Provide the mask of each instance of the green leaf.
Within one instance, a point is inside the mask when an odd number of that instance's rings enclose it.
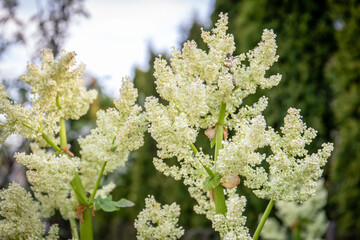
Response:
[[[216,138],[215,137],[211,139],[210,144],[211,148],[213,148],[215,144],[216,141],[215,140]]]
[[[126,199],[123,198],[119,200],[120,201],[115,202],[117,207],[123,208],[126,207],[131,207],[135,205],[134,203]]]
[[[214,188],[218,186],[220,183],[221,177],[219,173],[216,173],[214,177],[211,177],[209,176],[204,180],[203,185],[205,189],[205,190],[209,191],[209,190]]]
[[[95,210],[97,210],[101,209],[107,212],[111,212],[119,210],[121,208],[126,207],[130,207],[135,206],[133,205],[135,204],[130,201],[123,198],[118,201],[114,201],[112,200],[112,196],[110,196],[106,198],[101,198],[100,196],[93,200],[93,201],[95,205]]]

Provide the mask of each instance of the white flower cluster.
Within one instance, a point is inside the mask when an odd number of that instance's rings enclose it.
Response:
[[[41,71],[38,66],[34,64],[28,64],[27,69],[27,73],[21,76],[20,79],[30,84],[32,96],[31,100],[32,104],[31,109],[27,109],[15,102],[9,101],[9,95],[5,92],[4,87],[0,84],[0,114],[4,114],[5,120],[0,122],[1,131],[0,132],[0,143],[4,141],[11,133],[20,133],[26,138],[39,142],[41,145],[48,146],[42,137],[42,134],[46,134],[52,141],[56,143],[55,135],[59,132],[59,128],[57,124],[60,118],[71,119],[78,119],[88,111],[90,103],[96,98],[97,94],[95,90],[86,91],[83,85],[84,81],[81,77],[85,67],[83,64],[75,68],[75,53],[63,51],[59,59],[55,61],[51,50],[43,50],[41,55],[42,61]]]
[[[275,35],[272,30],[264,30],[261,41],[256,48],[238,56],[232,56],[235,49],[234,37],[226,33],[228,20],[226,15],[220,13],[220,18],[214,29],[209,32],[203,31],[202,38],[209,48],[208,52],[198,49],[194,41],[186,42],[181,51],[174,48],[169,65],[166,60],[160,58],[155,60],[155,74],[157,91],[166,103],[162,104],[156,97],[147,97],[145,105],[150,125],[149,131],[158,144],[158,158],[154,158],[154,166],[166,175],[170,175],[178,180],[182,178],[185,184],[189,186],[190,195],[196,199],[199,205],[195,207],[195,211],[206,215],[223,236],[234,236],[245,239],[249,232],[240,221],[237,229],[227,225],[227,219],[233,219],[227,215],[219,216],[215,215],[215,209],[203,187],[204,180],[209,176],[205,168],[208,168],[221,176],[223,180],[229,176],[239,175],[245,178],[244,184],[253,190],[258,197],[275,200],[296,201],[305,201],[315,193],[316,181],[322,174],[322,169],[333,148],[331,144],[325,144],[317,153],[309,154],[305,148],[316,135],[316,131],[305,126],[297,109],[290,108],[285,119],[285,124],[280,134],[268,127],[262,113],[267,105],[267,99],[262,97],[252,106],[241,106],[244,98],[256,92],[256,88],[270,88],[277,85],[282,77],[278,74],[265,78],[266,72],[277,60]],[[215,159],[195,149],[194,144],[201,129],[214,129],[214,136],[217,127],[223,127],[225,131],[223,145]],[[238,201],[240,207],[245,205],[245,199],[232,196],[226,191],[229,206]],[[217,125],[221,109],[226,106],[224,123]],[[166,160],[176,156],[178,165],[167,166]],[[261,153],[263,148],[270,148],[273,153],[268,156]],[[227,129],[233,130],[234,135],[229,138]],[[264,161],[269,165],[269,169],[263,168]],[[243,220],[240,209],[237,218]],[[230,207],[228,214],[232,215]],[[219,225],[221,221],[224,225]]]
[[[278,200],[304,202],[314,195],[317,184],[317,179],[321,177],[323,170],[321,169],[325,164],[333,149],[332,143],[323,144],[322,149],[319,149],[317,153],[309,154],[305,148],[312,140],[316,135],[316,131],[311,128],[307,128],[305,123],[301,120],[300,111],[299,109],[290,108],[284,120],[284,127],[281,128],[281,134],[277,133],[271,128],[266,129],[266,123],[262,114],[252,118],[242,118],[235,127],[236,133],[233,138],[224,142],[224,148],[220,150],[217,170],[223,175],[234,173],[245,177],[245,185],[254,190],[254,193],[261,198],[269,198],[273,200]],[[270,146],[272,154],[267,156],[256,151],[266,146]],[[260,164],[265,160],[269,165],[269,173]]]
[[[228,240],[248,240],[253,239],[250,237],[249,230],[245,227],[246,221],[246,217],[242,215],[242,214],[245,209],[246,201],[245,196],[239,197],[233,192],[226,202],[228,209],[226,215],[216,214],[212,220],[213,224],[213,228],[220,233],[221,239]]]
[[[33,106],[40,109],[49,115],[56,114],[58,118],[73,119],[78,119],[88,111],[89,105],[98,96],[95,90],[86,91],[85,87],[83,85],[84,81],[81,77],[85,69],[85,65],[81,65],[75,68],[75,52],[68,52],[62,51],[58,60],[54,62],[54,57],[51,50],[43,50],[41,54],[42,63],[41,70],[34,64],[28,64],[27,69],[27,73],[21,76],[20,79],[31,85],[31,91],[34,95],[32,101]]]
[[[56,142],[55,138],[55,134],[59,132],[59,128],[57,125],[57,118],[54,116],[47,115],[40,109],[36,108],[28,109],[22,106],[21,104],[11,101],[9,95],[5,91],[4,86],[0,84],[0,114],[4,116],[5,120],[0,122],[0,143],[2,143],[6,140],[9,135],[19,133],[28,139],[36,141],[43,145],[47,144],[42,137],[42,133],[43,133],[50,137],[54,143]]]
[[[329,143],[324,143],[317,153],[309,154],[305,148],[312,140],[316,135],[316,131],[311,128],[307,128],[305,123],[303,123],[299,114],[300,110],[290,108],[284,120],[284,127],[281,128],[282,136],[274,131],[270,127],[269,131],[270,139],[269,144],[273,153],[265,159],[269,164],[269,176],[262,189],[256,190],[253,192],[260,197],[265,198],[270,198],[274,200],[278,200],[304,202],[314,195],[316,191],[317,181],[321,176],[323,171],[321,168],[326,164],[328,158],[333,150],[333,145]]]
[[[327,192],[324,186],[324,180],[320,179],[314,196],[307,201],[301,204],[298,204],[294,202],[287,202],[279,201],[275,203],[277,211],[276,215],[277,215],[284,225],[280,225],[278,221],[273,218],[269,218],[265,224],[262,232],[261,233],[262,239],[269,240],[287,239],[286,229],[294,229],[299,226],[300,230],[301,238],[304,239],[321,240],[328,226],[328,222],[324,208],[327,201]]]
[[[138,233],[137,235],[137,239],[142,240],[172,240],[180,238],[184,233],[183,228],[177,224],[180,213],[180,207],[175,203],[169,205],[165,205],[161,206],[155,199],[153,196],[149,196],[149,197],[145,199],[145,208],[139,213],[138,217],[135,221],[135,227]]]
[[[36,197],[41,203],[41,209],[42,217],[48,218],[54,215],[56,209],[59,209],[64,219],[75,218],[75,213],[72,208],[76,205],[76,199],[69,197],[71,189],[70,183],[73,179],[77,171],[77,167],[79,163],[79,158],[76,157],[70,158],[66,155],[56,155],[52,152],[47,152],[34,143],[32,143],[31,146],[32,154],[28,155],[24,153],[16,153],[15,157],[17,161],[27,167],[26,175],[28,180],[31,185]]]
[[[190,145],[195,143],[200,128],[206,129],[215,125],[221,101],[226,103],[229,110],[236,108],[249,93],[254,93],[257,85],[264,88],[275,85],[273,81],[264,77],[265,72],[277,59],[276,52],[275,35],[272,31],[264,30],[261,44],[248,54],[248,61],[251,63],[249,67],[241,62],[245,60],[245,55],[233,57],[231,55],[235,49],[232,35],[226,34],[227,26],[227,15],[220,14],[220,19],[211,33],[203,31],[202,37],[209,47],[208,53],[197,48],[195,42],[191,41],[185,43],[182,52],[174,49],[169,67],[164,59],[156,59],[155,64],[155,73],[157,90],[161,97],[169,102],[165,106],[154,97],[147,98],[145,106],[148,113],[148,119],[151,124],[149,131],[157,142],[159,150],[158,156],[163,159],[170,158],[176,156],[179,160],[188,159],[192,154]],[[266,100],[262,99],[258,105],[260,109]],[[202,164],[209,165],[203,158]],[[273,77],[277,79],[276,84],[281,79]],[[258,72],[262,72],[261,78]],[[234,120],[228,123],[236,123]]]
[[[16,153],[15,156],[17,161],[22,164],[28,168],[27,172],[26,172],[29,183],[33,186],[33,190],[37,192],[46,193],[56,193],[62,190],[70,187],[69,183],[74,177],[77,170],[77,165],[79,161],[78,157],[70,158],[66,155],[56,155],[52,153],[45,153],[45,150],[44,153],[40,155],[39,152],[28,155],[24,153]]]
[[[0,214],[4,219],[0,219],[0,239],[16,240],[39,239],[53,240],[58,239],[58,229],[57,225],[50,226],[49,234],[44,239],[45,229],[45,225],[41,222],[40,209],[40,204],[32,199],[32,196],[16,183],[12,183],[8,188],[0,191]]]
[[[118,167],[124,165],[128,158],[130,151],[136,150],[143,145],[143,135],[147,128],[146,116],[141,111],[141,107],[135,104],[138,95],[136,90],[131,82],[130,78],[125,78],[120,91],[120,98],[114,101],[115,108],[110,108],[105,111],[101,110],[97,112],[97,127],[90,132],[92,133],[78,141],[81,147],[81,160],[79,165],[79,169],[82,174],[83,184],[86,190],[90,191],[93,187],[94,182],[103,163],[106,162],[106,166],[104,174],[114,171]]]

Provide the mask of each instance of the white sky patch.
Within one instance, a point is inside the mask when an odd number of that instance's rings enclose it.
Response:
[[[181,35],[180,28],[184,26],[190,26],[196,13],[196,19],[204,24],[208,24],[213,5],[213,0],[131,0],[105,0],[101,1],[95,0],[87,0],[84,7],[90,14],[90,18],[81,20],[72,25],[64,49],[76,52],[78,61],[86,64],[88,72],[95,76],[107,94],[117,97],[122,77],[127,76],[133,77],[133,67],[145,68],[148,61],[148,46],[150,45],[159,53],[169,53],[172,46],[178,47]],[[30,54],[25,47],[18,46],[9,50],[2,60],[0,68],[0,74],[5,74],[8,78],[12,74],[20,75],[24,71]],[[33,11],[33,7],[26,5],[24,12]]]

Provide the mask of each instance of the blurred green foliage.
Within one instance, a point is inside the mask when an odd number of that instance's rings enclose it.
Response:
[[[357,239],[360,235],[360,219],[358,215],[360,211],[360,206],[359,202],[360,196],[360,43],[359,39],[360,35],[360,2],[353,0],[346,1],[330,0],[329,5],[331,9],[331,16],[337,30],[334,32],[336,44],[336,51],[329,60],[325,73],[329,85],[333,92],[333,98],[331,102],[331,106],[333,110],[333,118],[336,124],[335,133],[335,151],[331,165],[329,189],[330,187],[330,198],[329,215],[337,222],[337,235],[338,239]]]

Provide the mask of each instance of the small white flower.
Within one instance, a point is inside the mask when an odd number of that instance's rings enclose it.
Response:
[[[120,98],[114,101],[115,108],[110,108],[105,111],[100,109],[97,114],[97,127],[90,132],[92,133],[78,140],[81,147],[81,160],[79,164],[79,169],[82,174],[83,185],[88,192],[93,189],[94,180],[97,176],[103,163],[107,162],[104,174],[114,171],[117,168],[124,165],[128,158],[130,151],[136,150],[143,145],[143,137],[147,127],[146,117],[144,113],[141,113],[141,107],[135,104],[137,97],[137,91],[134,87],[129,78],[125,78],[122,86],[120,90]]]
[[[83,85],[84,81],[81,77],[85,69],[85,65],[82,65],[75,67],[75,53],[62,51],[59,58],[56,62],[51,51],[47,49],[42,51],[41,55],[42,61],[41,69],[37,66],[33,64],[28,64],[27,69],[27,73],[21,76],[20,79],[31,85],[31,91],[34,95],[32,102],[34,107],[40,109],[49,115],[56,114],[58,118],[73,119],[78,119],[88,111],[90,103],[92,103],[97,96],[96,90],[87,91]]]
[[[180,213],[180,207],[175,203],[169,205],[165,205],[161,206],[160,204],[156,202],[154,196],[150,196],[145,199],[145,208],[139,213],[138,217],[135,221],[135,227],[138,233],[137,235],[137,239],[142,240],[148,239],[155,240],[174,240],[180,238],[184,233],[183,228],[178,226],[178,220]]]
[[[41,222],[40,211],[40,204],[32,199],[32,196],[16,183],[12,183],[8,188],[0,191],[0,216],[5,219],[0,219],[0,239],[7,239],[11,240],[20,239],[44,239],[43,236],[45,233],[45,225]],[[58,239],[58,229],[57,225],[53,225],[50,229],[49,234],[46,238],[47,239]]]

